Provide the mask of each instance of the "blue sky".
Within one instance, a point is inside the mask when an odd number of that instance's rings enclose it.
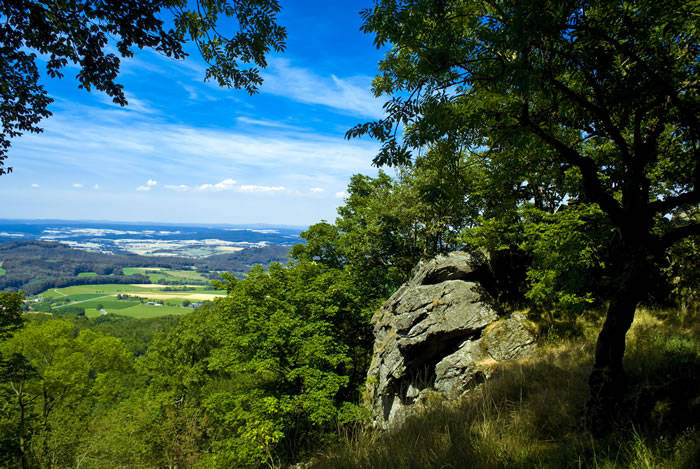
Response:
[[[54,115],[42,123],[45,133],[15,138],[7,163],[15,172],[0,178],[0,191],[5,202],[0,209],[0,218],[48,218],[191,223],[258,223],[307,225],[324,219],[332,221],[352,173],[377,174],[371,163],[378,144],[369,140],[344,140],[344,133],[353,125],[380,117],[382,100],[374,99],[369,88],[382,54],[372,46],[372,37],[361,33],[359,11],[371,2],[284,1],[280,21],[288,30],[287,51],[271,56],[260,93],[251,97],[241,90],[223,89],[203,81],[205,65],[194,50],[186,61],[174,61],[148,50],[138,51],[133,59],[123,60],[120,81],[125,87],[130,105],[121,109],[102,93],[81,91],[73,78],[78,68],[66,68],[66,79],[45,81],[48,92],[56,100],[51,109]]]

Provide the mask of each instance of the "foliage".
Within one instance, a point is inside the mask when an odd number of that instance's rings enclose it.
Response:
[[[30,461],[31,466],[43,466],[51,464],[62,466],[73,465],[78,455],[77,449],[85,436],[82,421],[86,421],[94,410],[107,405],[127,392],[128,386],[127,376],[132,370],[128,353],[119,340],[85,330],[76,335],[74,327],[70,322],[53,320],[40,323],[30,323],[10,339],[0,345],[0,351],[7,356],[22,357],[20,365],[0,385],[3,406],[7,411],[4,415],[2,424],[16,430],[16,440],[10,460],[18,461]]]
[[[193,4],[184,0],[157,0],[99,3],[83,0],[68,2],[4,1],[0,6],[1,25],[0,30],[0,89],[3,105],[0,109],[2,128],[0,135],[0,175],[12,170],[3,166],[11,140],[25,132],[42,132],[38,122],[51,115],[48,106],[52,100],[40,82],[36,51],[46,56],[46,73],[52,77],[62,77],[64,68],[71,63],[79,67],[77,78],[80,87],[89,91],[93,87],[113,98],[114,102],[123,106],[128,103],[122,86],[116,82],[120,67],[120,58],[109,50],[113,45],[121,58],[134,56],[134,48],[149,48],[176,59],[184,58],[183,44],[191,38],[208,64],[205,79],[214,78],[220,86],[243,88],[253,94],[262,81],[258,67],[266,67],[265,55],[271,50],[279,52],[285,48],[286,30],[275,22],[279,7],[277,0],[198,0]],[[240,28],[230,39],[218,32],[229,17],[235,20]],[[169,30],[166,22],[173,23]]]
[[[300,235],[306,242],[293,247],[289,255],[295,259],[318,262],[328,267],[346,269],[354,276],[354,284],[365,291],[368,298],[389,297],[401,283],[405,281],[419,260],[462,247],[460,232],[471,221],[470,206],[463,201],[472,186],[471,175],[460,162],[445,163],[452,156],[445,147],[431,151],[417,161],[414,167],[405,167],[395,179],[382,171],[374,178],[358,174],[352,177],[348,185],[346,203],[338,208],[338,216],[333,224],[323,222],[313,225]]]
[[[23,295],[22,293],[0,292],[0,341],[5,339],[21,327],[23,323],[21,315],[22,311]]]
[[[89,329],[104,335],[120,339],[129,352],[135,356],[144,355],[156,337],[160,334],[166,334],[177,325],[181,317],[175,315],[150,318],[137,318],[121,316],[111,313],[107,315],[101,315],[93,319],[85,318],[73,321],[78,329]]]
[[[227,297],[200,308],[182,320],[169,335],[155,341],[142,363],[153,379],[150,392],[155,396],[169,396],[168,400],[179,404],[170,407],[177,420],[201,411],[201,415],[192,422],[202,428],[205,424],[212,430],[200,434],[192,443],[199,448],[212,447],[212,454],[204,457],[213,467],[256,466],[264,462],[293,461],[324,439],[332,437],[340,418],[348,415],[348,407],[359,400],[359,390],[364,377],[371,339],[367,318],[374,303],[367,303],[347,272],[311,262],[301,260],[286,267],[273,263],[267,272],[255,267],[243,281],[228,275],[221,287],[228,291]]]
[[[686,239],[672,246],[669,253],[669,262],[665,272],[670,281],[672,288],[671,294],[673,299],[683,312],[686,319],[690,324],[697,317],[700,300],[700,239],[695,237]]]
[[[562,321],[566,322],[589,309],[602,306],[601,298],[605,298],[610,281],[606,276],[606,263],[611,258],[606,249],[615,235],[598,206],[583,205],[567,205],[553,215],[530,207],[523,210],[523,232],[520,247],[529,253],[532,259],[527,274],[527,290],[525,294],[534,313],[548,316],[544,322],[550,326]]]

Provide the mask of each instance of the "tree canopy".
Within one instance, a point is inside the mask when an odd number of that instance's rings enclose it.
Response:
[[[93,88],[106,93],[116,104],[128,105],[123,88],[117,81],[120,68],[120,57],[132,57],[135,49],[149,48],[176,59],[182,59],[187,55],[183,48],[186,41],[193,40],[208,65],[205,78],[213,78],[222,86],[242,88],[253,94],[262,82],[259,67],[266,67],[266,55],[270,50],[281,51],[285,48],[286,30],[275,22],[280,8],[277,0],[198,0],[191,2],[184,0],[108,1],[32,1],[3,1],[0,5],[0,118],[2,125],[0,136],[0,175],[12,170],[3,166],[12,139],[26,132],[41,132],[40,121],[51,115],[48,107],[52,101],[40,78],[37,53],[46,63],[46,74],[51,77],[62,77],[66,66],[70,63],[77,65],[79,70],[76,76],[80,87],[89,91]],[[219,32],[223,18],[232,18],[238,25],[238,30],[229,37]]]

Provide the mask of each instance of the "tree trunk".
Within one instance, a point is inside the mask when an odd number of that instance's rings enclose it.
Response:
[[[18,403],[20,410],[20,417],[18,437],[19,448],[21,461],[21,465],[22,469],[28,469],[28,463],[26,455],[25,442],[25,405],[23,399],[23,394],[20,389],[20,391],[17,395],[18,399]]]
[[[626,378],[623,366],[623,359],[626,345],[625,337],[632,324],[637,306],[646,290],[647,266],[644,261],[645,257],[640,250],[630,250],[627,255],[625,265],[616,294],[609,306],[604,324],[597,341],[593,369],[589,379],[590,395],[586,410],[589,425],[593,432],[601,434],[608,431],[619,412],[626,389]]]
[[[42,414],[42,431],[43,435],[42,454],[43,458],[42,467],[47,467],[50,469],[53,467],[52,461],[49,455],[49,448],[48,444],[49,434],[49,425],[48,421],[49,407],[49,398],[45,382],[42,386],[43,403]]]

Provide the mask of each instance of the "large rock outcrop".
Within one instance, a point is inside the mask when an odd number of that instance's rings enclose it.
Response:
[[[421,405],[429,396],[437,394],[448,399],[456,398],[488,378],[496,362],[525,356],[534,348],[534,334],[528,329],[526,319],[521,316],[500,317],[489,304],[481,280],[487,277],[484,260],[463,252],[453,252],[418,265],[412,278],[407,282],[377,311],[372,320],[375,335],[374,352],[368,375],[366,396],[373,411],[376,426],[387,427],[401,421],[410,410]]]

